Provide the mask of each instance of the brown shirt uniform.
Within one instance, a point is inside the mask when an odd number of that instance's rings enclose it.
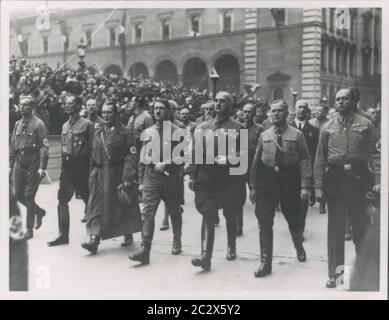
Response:
[[[282,139],[282,151],[283,155],[282,160],[282,167],[286,167],[298,165],[300,169],[301,181],[301,188],[307,188],[311,187],[312,169],[310,159],[306,142],[302,132],[297,129],[287,125],[284,130],[279,131],[275,126],[261,133],[251,169],[249,184],[250,189],[256,189],[257,177],[258,171],[260,167],[259,164],[260,161],[266,166],[275,168],[276,166],[277,139],[277,135],[281,133]]]
[[[320,135],[319,142],[314,165],[315,184],[315,188],[321,190],[323,186],[323,179],[326,166],[330,164],[341,166],[348,165],[357,165],[366,164],[371,160],[374,150],[375,138],[373,124],[365,118],[355,113],[354,113],[345,118],[338,114],[337,116],[326,123],[323,128]]]
[[[69,160],[71,158],[76,158],[80,156],[85,156],[90,155],[91,151],[94,132],[94,126],[92,122],[84,118],[81,117],[74,122],[69,119],[63,126],[62,131],[62,153],[65,160]]]
[[[48,161],[49,155],[47,135],[47,130],[42,120],[33,115],[30,119],[22,119],[16,122],[13,132],[11,140],[9,156],[10,166],[12,169],[18,157],[31,157],[33,154],[37,155],[37,161],[39,161],[39,168],[46,169]],[[29,158],[29,162],[33,159]]]

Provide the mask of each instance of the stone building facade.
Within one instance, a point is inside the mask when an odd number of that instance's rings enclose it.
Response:
[[[36,25],[36,16],[13,17],[10,33],[10,54],[21,57],[20,40],[25,46],[26,59],[35,62],[46,62],[53,67],[64,64],[74,67],[78,63],[77,51],[81,37],[87,46],[85,61],[97,70],[127,75],[142,75],[158,80],[176,81],[191,86],[210,89],[212,85],[209,75],[214,67],[220,76],[216,88],[236,92],[244,92],[244,85],[258,83],[262,85],[257,95],[269,100],[281,97],[292,103],[292,90],[299,93],[298,97],[307,99],[315,105],[323,99],[328,99],[331,107],[337,89],[348,86],[356,86],[361,89],[361,108],[379,103],[381,82],[381,10],[373,8],[353,9],[347,10],[345,23],[339,23],[338,11],[334,8],[285,8],[281,9],[253,8],[197,8],[193,9],[116,9],[81,9],[53,10],[50,14],[50,27],[46,30],[37,30]]]

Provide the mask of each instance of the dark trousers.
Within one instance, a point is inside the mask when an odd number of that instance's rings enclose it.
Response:
[[[203,222],[208,225],[209,223],[213,225],[218,222],[218,211],[220,207],[223,208],[223,214],[226,220],[227,235],[228,245],[235,246],[236,240],[236,234],[238,214],[243,202],[243,190],[242,188],[244,176],[235,176],[229,175],[227,169],[219,168],[215,166],[208,168],[200,168],[197,173],[195,191],[195,202],[196,208],[203,217]]]
[[[143,245],[150,249],[153,238],[155,225],[155,217],[160,201],[163,200],[168,209],[171,217],[174,237],[177,240],[181,238],[182,228],[182,216],[180,208],[180,185],[181,181],[178,171],[172,172],[168,177],[163,173],[157,173],[152,166],[148,166],[145,171],[144,178],[142,195],[143,201],[142,220],[143,218],[142,229],[142,241]]]
[[[18,155],[18,158],[13,169],[13,180],[16,199],[25,206],[27,210],[26,221],[26,228],[31,230],[34,226],[35,216],[40,209],[38,205],[35,202],[35,197],[40,183],[40,179],[38,174],[39,164],[39,155],[24,156]]]
[[[260,170],[261,174],[258,178],[255,213],[258,220],[260,231],[260,239],[261,261],[265,263],[272,263],[273,235],[273,224],[276,206],[280,203],[282,212],[288,224],[295,247],[301,242],[300,230],[301,226],[299,221],[300,217],[301,203],[300,197],[301,181],[300,175],[298,167],[291,167],[283,169],[279,172],[275,172],[273,168],[262,165]]]
[[[88,201],[89,193],[88,179],[89,177],[89,156],[84,156],[77,159],[73,159],[69,161],[63,161],[61,169],[58,194],[59,205],[58,206],[58,210],[59,230],[60,234],[66,237],[68,236],[70,221],[69,209],[68,204],[76,192],[80,195],[85,205],[85,213]]]
[[[178,173],[180,180],[180,185],[179,183],[180,191],[179,189],[180,199],[180,205],[184,205],[185,201],[184,196],[185,187],[184,189],[184,169],[185,168],[181,167],[176,170],[180,171]],[[162,225],[163,224],[168,224],[169,215],[170,215],[169,211],[165,203],[164,217]],[[181,211],[183,210],[181,209],[180,209]]]
[[[365,213],[365,196],[368,186],[368,175],[367,168],[354,172],[346,172],[342,170],[330,169],[326,172],[324,180],[324,187],[327,199],[328,213],[328,273],[329,277],[333,277],[342,270],[337,268],[344,265],[344,260],[345,252],[344,246],[345,236],[346,216],[348,214],[352,228],[352,235],[357,254],[358,254],[368,223],[368,219]]]

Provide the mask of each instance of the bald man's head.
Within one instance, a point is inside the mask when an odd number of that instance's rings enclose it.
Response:
[[[225,116],[228,115],[229,111],[232,106],[233,99],[232,98],[231,94],[228,93],[228,92],[220,91],[216,96],[215,102],[216,101],[215,111],[217,115],[221,115]]]
[[[305,100],[298,100],[296,103],[295,110],[296,116],[298,120],[302,121],[307,120],[310,112],[308,102]]]

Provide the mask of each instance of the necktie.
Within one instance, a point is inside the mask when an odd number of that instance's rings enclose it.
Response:
[[[299,122],[299,127],[298,128],[301,132],[302,130],[302,124],[303,123]]]
[[[282,148],[282,135],[283,134],[279,133],[277,135],[277,144],[278,144],[275,156],[275,165],[280,168],[282,167],[283,163],[283,152],[279,149]]]

